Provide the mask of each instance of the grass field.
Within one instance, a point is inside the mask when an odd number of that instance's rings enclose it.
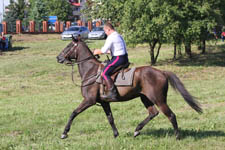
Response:
[[[214,43],[208,43],[207,48],[207,54],[203,55],[193,47],[194,57],[192,61],[184,56],[178,61],[171,61],[173,55],[172,46],[168,45],[163,45],[156,68],[171,71],[177,74],[190,92],[197,97],[203,109],[204,113],[199,115],[186,104],[182,97],[170,88],[168,94],[168,103],[170,107],[176,115],[182,138],[181,140],[177,141],[174,136],[172,126],[168,119],[161,113],[146,125],[141,132],[140,136],[134,138],[133,133],[137,125],[147,116],[147,112],[141,102],[138,98],[132,101],[121,103],[112,103],[111,105],[115,121],[120,134],[118,138],[114,139],[111,128],[101,107],[95,105],[79,115],[74,121],[68,138],[64,140],[60,140],[60,136],[66,124],[71,113],[79,104],[82,100],[82,96],[80,93],[80,88],[75,86],[71,80],[71,67],[56,63],[56,57],[59,53],[70,41],[61,41],[59,35],[14,35],[13,50],[5,52],[0,57],[0,150],[110,150],[141,150],[145,149],[152,150],[225,150],[225,43],[219,42],[215,47]],[[129,48],[129,57],[134,66],[149,65],[150,58],[147,45],[142,45],[135,48]],[[99,48],[103,45],[104,41],[87,41],[90,49]],[[80,85],[80,77],[75,66],[75,82]],[[103,55],[102,60],[107,59]]]

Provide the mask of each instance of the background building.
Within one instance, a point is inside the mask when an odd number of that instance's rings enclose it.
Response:
[[[85,7],[86,0],[72,0],[70,1],[74,8],[73,9],[73,14],[72,15],[74,16],[72,16],[74,19],[74,21],[81,20],[82,22],[86,22],[86,19],[84,15],[82,15],[81,10],[86,8]]]

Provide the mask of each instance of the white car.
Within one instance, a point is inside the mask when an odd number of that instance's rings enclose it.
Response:
[[[61,39],[64,40],[71,39],[73,34],[74,38],[75,37],[79,35],[82,36],[80,37],[85,39],[88,38],[89,31],[87,27],[81,26],[70,26],[68,29],[61,34]]]
[[[88,39],[105,39],[107,36],[104,31],[103,28],[104,27],[95,27],[88,35]]]

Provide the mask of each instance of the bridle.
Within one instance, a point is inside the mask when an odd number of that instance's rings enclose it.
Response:
[[[95,58],[95,56],[91,55],[84,59],[77,61],[77,57],[76,56],[78,55],[76,55],[78,47],[78,43],[73,43],[73,47],[67,52],[66,53],[62,52],[63,57],[68,61],[67,57],[68,59],[68,55],[69,57],[74,51],[74,57],[73,59],[69,59],[69,63],[65,64],[67,65],[71,65],[72,66],[72,70],[71,74],[73,83],[77,86],[82,87],[82,85],[79,85],[74,82],[74,77],[73,79],[74,73],[74,64],[77,64],[78,65],[90,59]],[[82,80],[82,83],[91,78],[96,76],[97,74],[93,75],[92,75],[86,79]],[[85,86],[87,86],[86,84]]]
[[[68,59],[67,59],[69,55],[71,55],[74,51],[75,58],[71,59],[69,59],[69,64],[66,65],[80,64],[92,58],[95,58],[95,56],[91,55],[86,58],[82,60],[77,61],[77,56],[76,58],[77,54],[76,56],[78,45],[78,43],[73,43],[73,47],[67,52],[66,53],[62,52],[63,57],[68,61]]]

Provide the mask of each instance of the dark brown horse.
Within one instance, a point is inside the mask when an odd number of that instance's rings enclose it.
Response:
[[[131,100],[137,97],[140,97],[142,102],[148,111],[149,115],[137,126],[134,133],[134,138],[140,134],[140,130],[152,119],[157,116],[159,112],[155,106],[156,104],[160,110],[167,116],[169,120],[172,124],[175,131],[176,138],[179,139],[179,132],[175,114],[171,110],[167,104],[168,81],[174,89],[178,91],[182,95],[184,99],[193,109],[199,113],[203,112],[198,103],[190,93],[186,89],[182,83],[179,79],[175,74],[171,72],[163,71],[147,66],[137,67],[134,74],[133,85],[128,87],[117,87],[118,95],[119,95],[118,100],[114,101],[105,101],[101,99],[100,94],[100,84],[95,82],[90,82],[90,80],[95,79],[99,66],[101,62],[97,60],[86,44],[80,40],[73,39],[73,40],[57,57],[57,61],[60,63],[65,63],[69,64],[74,63],[78,64],[78,68],[82,81],[81,91],[82,89],[82,95],[84,98],[82,102],[72,113],[61,137],[62,139],[66,138],[71,126],[73,119],[79,114],[91,106],[95,105],[96,103],[100,103],[103,108],[105,113],[112,128],[114,136],[115,138],[119,135],[118,131],[114,123],[114,121],[110,106],[110,102],[121,102]]]

